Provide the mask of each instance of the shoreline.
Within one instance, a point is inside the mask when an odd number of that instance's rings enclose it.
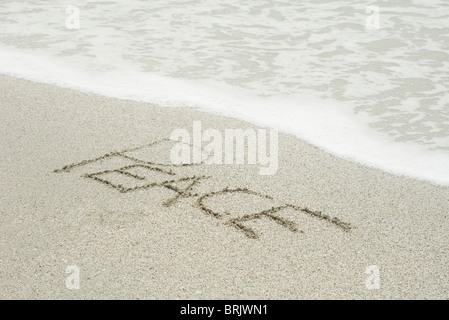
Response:
[[[415,143],[393,142],[384,134],[370,128],[369,124],[361,121],[337,100],[332,102],[304,94],[294,99],[284,98],[271,99],[258,97],[237,89],[225,86],[217,90],[202,81],[199,86],[194,82],[152,74],[128,73],[121,69],[121,81],[113,81],[115,74],[89,75],[65,64],[60,60],[42,56],[37,59],[29,54],[20,53],[11,48],[0,50],[0,57],[12,64],[0,66],[0,73],[10,76],[38,83],[53,85],[63,88],[127,101],[133,101],[164,106],[169,108],[178,107],[189,109],[185,105],[194,106],[200,111],[249,123],[255,126],[269,127],[306,142],[334,156],[393,174],[431,183],[437,185],[449,187],[449,171],[444,164],[449,161],[448,153],[442,149],[430,151],[425,146]],[[281,103],[290,112],[278,112],[277,105]],[[302,101],[300,114],[294,111],[298,109],[297,100]],[[153,89],[147,91],[148,86]]]
[[[191,128],[193,121],[200,120],[205,128],[258,128],[246,122],[187,108],[164,108],[145,103],[111,98],[0,75],[0,103],[2,111],[2,172],[1,253],[0,270],[2,299],[30,298],[59,299],[143,298],[155,299],[449,299],[449,240],[449,188],[410,178],[398,176],[338,158],[290,135],[279,133],[279,170],[274,176],[260,176],[258,165],[206,165],[171,167],[168,160],[171,145],[162,143],[175,128]],[[80,271],[80,290],[70,290],[66,288],[67,266],[78,266]],[[374,265],[380,269],[380,289],[371,290],[365,286],[367,268]],[[53,171],[81,162],[71,170]],[[338,221],[352,227],[346,231],[338,226]]]

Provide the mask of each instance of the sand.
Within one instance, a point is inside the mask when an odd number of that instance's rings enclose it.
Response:
[[[390,174],[337,158],[292,136],[279,134],[279,171],[273,176],[261,176],[256,165],[201,165],[171,167],[167,156],[172,146],[167,139],[175,128],[192,128],[192,122],[200,120],[204,128],[255,128],[251,124],[190,109],[163,108],[145,103],[114,99],[0,75],[1,142],[0,263],[0,299],[349,299],[449,299],[449,188]],[[79,289],[71,290],[66,286],[68,266],[79,267]],[[375,265],[379,270],[379,289],[367,286],[367,267]],[[139,178],[140,174],[153,178],[154,186]],[[146,168],[157,163],[160,171]],[[133,174],[116,172],[124,167]]]

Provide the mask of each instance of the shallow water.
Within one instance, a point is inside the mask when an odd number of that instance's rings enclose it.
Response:
[[[219,2],[214,0],[194,1],[72,1],[80,9],[80,30],[71,30],[66,28],[67,4],[28,0],[0,2],[0,72],[125,98],[147,101],[170,106],[187,105],[234,116],[289,132],[339,156],[389,171],[449,185],[449,1],[377,1],[380,11],[379,29],[366,29],[366,19],[372,14],[365,11],[370,2],[350,1],[280,1],[264,0]]]

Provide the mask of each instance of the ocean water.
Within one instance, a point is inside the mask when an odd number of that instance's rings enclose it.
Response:
[[[239,118],[295,135],[335,155],[396,174],[409,176],[449,186],[449,0],[431,0],[346,1],[340,0],[251,0],[247,1],[187,0],[72,1],[0,0],[0,73],[111,96],[155,103],[167,107],[188,106]],[[70,5],[79,8],[79,29],[69,29],[66,20],[74,12],[66,9]],[[374,4],[380,9],[377,21],[374,11],[366,8]]]

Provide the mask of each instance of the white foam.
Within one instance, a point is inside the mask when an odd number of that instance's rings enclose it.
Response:
[[[245,91],[220,83],[209,81],[207,83],[190,80],[180,80],[134,70],[129,65],[125,68],[116,68],[112,71],[94,72],[84,69],[78,65],[71,65],[65,60],[30,54],[3,47],[0,51],[0,73],[33,81],[57,85],[117,98],[148,102],[168,107],[185,106],[195,107],[208,111],[249,121],[258,125],[276,128],[280,131],[292,134],[313,144],[334,155],[369,166],[381,169],[391,173],[428,181],[442,185],[449,186],[449,153],[442,151],[431,151],[419,145],[393,142],[363,125],[348,109],[338,105],[335,101],[318,100],[304,95],[285,98],[273,97],[263,98],[252,95]]]

